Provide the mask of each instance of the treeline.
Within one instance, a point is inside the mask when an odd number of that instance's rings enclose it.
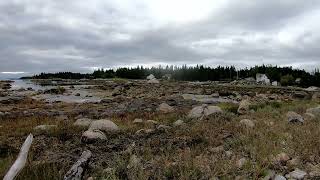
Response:
[[[257,66],[238,70],[233,66],[227,66],[209,67],[201,65],[189,67],[185,65],[183,66],[163,66],[148,68],[144,68],[142,65],[134,68],[119,68],[115,70],[110,69],[106,70],[102,69],[95,70],[92,74],[84,74],[67,72],[53,73],[41,73],[30,78],[37,79],[48,79],[52,78],[73,79],[79,79],[114,78],[141,79],[145,79],[149,74],[153,74],[157,78],[170,77],[175,80],[190,81],[232,81],[238,79],[242,79],[250,77],[255,77],[257,73],[266,74],[271,81],[277,81],[284,85],[299,85],[304,87],[313,86],[320,86],[320,74],[318,69],[311,73],[304,71],[306,70],[294,69],[290,67],[266,66],[266,65]],[[295,80],[300,79],[300,82]]]

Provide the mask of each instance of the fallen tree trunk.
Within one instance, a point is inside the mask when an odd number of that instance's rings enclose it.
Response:
[[[4,180],[13,180],[19,173],[24,167],[26,163],[28,155],[29,150],[31,146],[33,140],[33,136],[31,133],[26,139],[23,145],[22,146],[19,154],[18,157],[5,176],[4,175]]]
[[[82,178],[85,167],[88,163],[88,162],[92,155],[91,151],[87,150],[88,151],[84,151],[81,156],[77,161],[66,174],[64,177],[64,180],[81,180]]]

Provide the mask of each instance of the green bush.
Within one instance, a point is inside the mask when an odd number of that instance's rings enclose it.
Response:
[[[293,76],[288,74],[289,75],[282,76],[280,81],[281,85],[286,86],[294,85],[295,80]]]

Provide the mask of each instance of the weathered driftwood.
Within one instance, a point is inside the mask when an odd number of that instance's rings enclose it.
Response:
[[[92,155],[91,151],[87,150],[88,151],[84,151],[81,156],[77,161],[66,174],[64,177],[64,180],[81,180],[83,175],[84,169]]]
[[[26,139],[24,143],[21,148],[20,152],[17,159],[16,160],[7,173],[4,178],[4,180],[13,180],[19,173],[24,167],[26,163],[28,155],[29,150],[33,140],[33,136],[31,133]]]

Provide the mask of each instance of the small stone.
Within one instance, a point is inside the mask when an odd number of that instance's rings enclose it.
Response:
[[[136,118],[133,122],[133,124],[143,124],[143,120],[141,119]]]
[[[290,160],[290,158],[287,154],[282,152],[283,153],[278,154],[275,158],[276,163],[282,164],[286,164],[286,162]]]
[[[290,111],[286,114],[288,122],[291,123],[303,123],[304,121],[303,117],[295,112],[291,111]]]
[[[107,132],[114,131],[118,131],[119,129],[117,125],[111,121],[109,120],[103,119],[101,120],[97,120],[92,122],[89,128],[89,130],[99,130]]]
[[[224,151],[224,147],[222,145],[220,146],[209,149],[210,152],[215,153],[220,153]]]
[[[226,157],[231,158],[231,157],[233,154],[233,152],[231,151],[227,151],[225,152],[226,156]]]
[[[274,179],[275,180],[286,180],[286,178],[284,176],[280,175],[276,175]]]
[[[185,124],[183,120],[178,120],[174,122],[173,125],[175,127],[179,127],[184,125]]]
[[[77,119],[76,122],[75,121],[73,125],[76,126],[85,127],[89,127],[93,120],[88,118],[79,118],[81,119]]]
[[[291,178],[299,180],[303,179],[307,174],[307,173],[299,169],[296,169],[285,176],[288,178]]]
[[[250,110],[250,106],[251,104],[249,100],[242,100],[239,105],[239,107],[237,111],[239,114],[244,115],[242,114],[247,114]]]
[[[164,125],[160,125],[156,128],[159,130],[167,130],[172,128],[169,126]]]
[[[52,129],[57,128],[57,125],[39,125],[35,127],[34,130],[39,131],[47,131]]]
[[[165,113],[169,113],[174,111],[174,108],[167,104],[167,103],[164,103],[160,104],[157,110],[162,112]]]
[[[91,142],[97,140],[106,140],[107,138],[106,136],[102,131],[98,130],[89,130],[85,131],[82,135],[81,140],[83,142]]]
[[[244,119],[240,121],[240,125],[241,124],[247,127],[248,128],[253,128],[255,126],[254,122],[248,119]]]
[[[240,169],[245,165],[247,161],[246,158],[242,158],[238,160],[236,164],[236,166]]]

